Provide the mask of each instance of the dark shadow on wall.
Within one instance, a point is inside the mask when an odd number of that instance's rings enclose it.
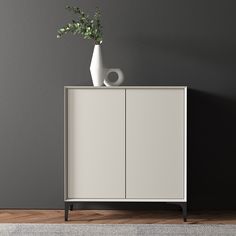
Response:
[[[236,137],[236,101],[204,92],[190,89],[188,91],[188,206],[189,210],[199,210],[203,209],[216,210],[231,210],[236,209]],[[77,205],[79,208],[88,209],[119,209],[140,210],[149,209],[147,210],[170,209],[178,208],[172,205],[157,203],[85,203]]]
[[[236,209],[236,167],[236,141],[235,137],[236,131],[236,101],[211,94],[195,90],[189,90],[188,95],[188,192],[189,206],[194,209]]]

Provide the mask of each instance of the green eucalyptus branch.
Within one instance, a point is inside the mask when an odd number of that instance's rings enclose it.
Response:
[[[64,35],[68,33],[72,33],[74,35],[80,35],[85,39],[89,39],[93,40],[96,44],[101,44],[102,42],[102,34],[101,15],[100,10],[97,8],[92,18],[88,15],[81,11],[79,7],[76,7],[66,6],[66,9],[71,12],[78,16],[76,20],[72,20],[72,22],[67,24],[58,30],[57,38],[61,38]]]

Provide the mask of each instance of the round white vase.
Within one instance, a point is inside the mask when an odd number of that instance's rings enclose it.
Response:
[[[118,86],[122,84],[124,80],[124,75],[121,69],[117,68],[108,68],[110,69],[106,69],[104,84],[108,87],[113,86]],[[110,72],[111,73],[113,72],[117,73],[118,78],[117,79],[117,80],[113,82],[114,81],[110,81],[108,75],[109,77]]]
[[[103,86],[104,83],[107,86],[118,86],[123,82],[124,78],[123,72],[118,68],[106,68],[103,63],[102,52],[101,45],[95,45],[94,48],[91,62],[90,66],[90,70],[93,83],[93,84],[95,87],[99,86]],[[110,72],[114,72],[117,73],[118,77],[116,81],[112,82],[113,81],[109,81],[109,76],[108,78]]]

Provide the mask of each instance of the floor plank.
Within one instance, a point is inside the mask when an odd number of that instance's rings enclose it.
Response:
[[[69,213],[69,221],[67,222],[64,221],[64,210],[0,210],[0,223],[62,223],[95,224],[183,224],[182,216],[180,211],[171,211],[167,210],[163,211],[139,211],[117,210],[75,210]],[[236,212],[220,212],[218,211],[214,212],[191,212],[188,216],[188,224],[236,224]]]

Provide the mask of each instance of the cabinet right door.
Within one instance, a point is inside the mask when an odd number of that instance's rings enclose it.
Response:
[[[152,89],[127,89],[126,92],[126,198],[131,199],[169,199],[180,200],[185,198],[185,187],[186,183],[185,176],[185,170],[186,166],[185,157],[185,88],[154,88]]]

